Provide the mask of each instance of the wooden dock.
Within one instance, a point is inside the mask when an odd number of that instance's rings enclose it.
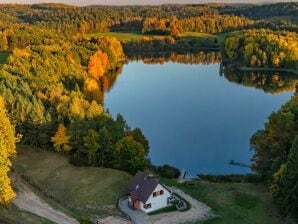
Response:
[[[251,166],[246,164],[240,163],[233,160],[230,160],[229,163],[230,164],[232,165],[244,167],[251,168]]]
[[[184,179],[186,175],[186,170],[185,169],[181,169],[180,172],[180,177],[179,175],[178,179]]]

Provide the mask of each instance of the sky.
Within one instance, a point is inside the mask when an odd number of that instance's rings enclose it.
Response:
[[[244,2],[249,3],[272,2],[287,2],[291,0],[0,0],[0,4],[13,3],[25,4],[46,3],[52,2],[55,3],[62,3],[66,4],[82,6],[89,5],[148,5],[167,4],[171,4],[178,3],[182,4],[187,3],[198,3],[215,2],[236,3]],[[293,2],[297,2],[298,0],[293,0]]]

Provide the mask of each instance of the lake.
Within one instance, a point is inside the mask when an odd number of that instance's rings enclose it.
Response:
[[[252,72],[232,72],[227,70],[221,74],[221,67],[219,62],[213,55],[211,59],[206,58],[195,60],[202,56],[183,56],[179,59],[145,58],[141,60],[132,60],[124,65],[121,73],[117,78],[113,86],[105,95],[105,106],[115,117],[117,113],[122,114],[132,128],[140,127],[150,143],[150,159],[154,165],[169,164],[179,168],[187,170],[188,175],[195,175],[199,173],[218,174],[240,174],[252,172],[249,168],[230,165],[228,161],[232,160],[249,165],[253,153],[250,149],[249,139],[257,130],[262,128],[271,112],[276,110],[293,95],[294,88],[297,82],[291,75],[274,73],[269,74]]]

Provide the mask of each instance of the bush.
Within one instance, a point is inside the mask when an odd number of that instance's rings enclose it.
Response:
[[[158,166],[157,168],[157,172],[160,176],[168,178],[178,178],[180,174],[180,173],[179,169],[178,169],[174,167],[166,164],[162,166]]]
[[[80,224],[92,224],[92,221],[90,220],[91,219],[85,216],[82,216],[80,219]]]

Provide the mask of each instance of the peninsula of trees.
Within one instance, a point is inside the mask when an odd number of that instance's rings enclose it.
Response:
[[[240,66],[245,66],[255,68],[275,68],[298,70],[298,38],[297,33],[293,32],[281,32],[262,29],[254,29],[252,30],[236,32],[231,34],[225,39],[223,48],[225,59],[226,61],[234,63]]]

